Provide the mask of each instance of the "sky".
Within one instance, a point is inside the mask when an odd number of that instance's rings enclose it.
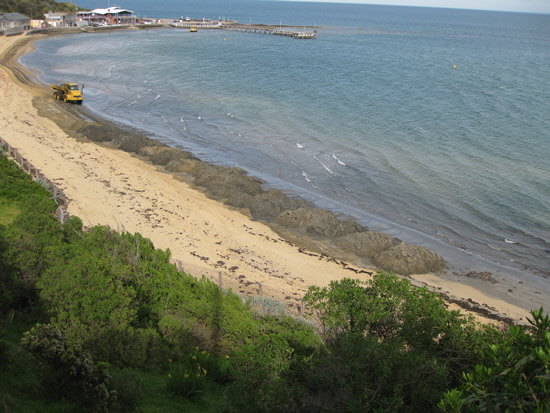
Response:
[[[453,8],[487,10],[510,11],[518,12],[541,13],[550,14],[550,0],[300,0],[303,1],[322,1],[336,3],[355,3],[372,4],[395,5],[432,7]]]

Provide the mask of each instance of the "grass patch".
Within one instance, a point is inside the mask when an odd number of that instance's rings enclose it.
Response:
[[[152,371],[142,371],[140,373],[143,384],[144,391],[141,396],[141,399],[135,411],[145,413],[187,412],[188,413],[216,413],[220,411],[220,407],[223,403],[223,396],[225,392],[224,386],[216,384],[209,380],[206,381],[203,390],[202,397],[191,400],[179,397],[167,391],[168,375],[168,371],[164,374]]]
[[[9,201],[0,199],[0,225],[9,225],[20,212],[19,206],[17,202]]]

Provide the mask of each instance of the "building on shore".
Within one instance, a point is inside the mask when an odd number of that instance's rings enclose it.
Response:
[[[78,20],[86,22],[92,25],[105,25],[128,24],[136,24],[136,17],[133,11],[115,6],[112,7],[95,9],[90,11],[77,12]]]
[[[74,13],[57,13],[49,12],[44,15],[46,23],[48,27],[71,27],[76,25],[77,17]]]
[[[31,22],[31,29],[35,29],[44,28],[46,27],[46,23],[45,20],[39,19],[32,19]]]
[[[31,19],[28,17],[19,13],[4,13],[0,12],[0,32],[7,36],[11,35],[20,34],[27,30],[31,29]]]

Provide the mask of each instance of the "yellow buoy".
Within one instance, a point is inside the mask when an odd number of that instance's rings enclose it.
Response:
[[[224,38],[224,41],[228,40],[226,39],[228,38]]]
[[[453,66],[453,69],[456,69],[457,67],[455,63]]]

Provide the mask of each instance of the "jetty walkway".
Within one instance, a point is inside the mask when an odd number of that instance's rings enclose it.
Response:
[[[247,32],[254,33],[266,34],[291,37],[297,39],[315,39],[317,36],[317,30],[307,31],[302,31],[286,30],[279,28],[260,27],[250,26],[252,27],[244,26],[239,26],[237,27],[229,27],[225,28],[226,30]]]
[[[170,26],[178,28],[189,28],[194,27],[198,30],[205,29],[218,29],[230,31],[236,31],[263,34],[283,36],[291,37],[295,39],[315,39],[317,36],[317,30],[304,30],[302,31],[298,30],[294,27],[287,26],[284,29],[283,26],[259,25],[249,25],[232,22],[228,24],[227,22],[214,22],[187,21],[169,24]]]

